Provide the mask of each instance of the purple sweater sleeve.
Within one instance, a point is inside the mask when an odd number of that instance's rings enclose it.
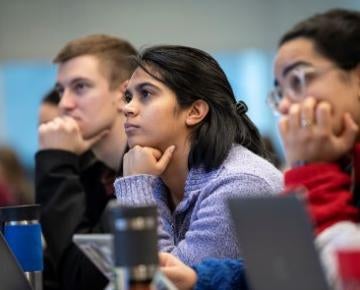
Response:
[[[235,259],[240,257],[240,252],[234,235],[232,229],[230,217],[228,213],[227,200],[230,197],[242,197],[255,194],[268,194],[273,191],[269,185],[262,179],[256,176],[247,175],[242,178],[238,176],[228,176],[225,178],[220,178],[210,183],[199,191],[190,192],[189,196],[177,205],[177,210],[181,210],[182,206],[189,209],[183,213],[191,212],[189,220],[187,220],[188,225],[184,230],[184,238],[176,240],[181,233],[174,231],[174,228],[182,228],[184,221],[182,220],[177,221],[171,213],[164,200],[157,196],[156,183],[156,176],[139,175],[120,178],[115,182],[116,194],[119,202],[126,205],[144,205],[157,204],[160,218],[159,233],[159,245],[160,251],[168,252],[178,257],[185,263],[189,265],[194,265],[209,257],[220,258],[231,258]]]

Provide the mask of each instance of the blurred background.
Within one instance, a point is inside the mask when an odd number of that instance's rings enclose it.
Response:
[[[272,63],[279,37],[295,23],[315,13],[338,7],[360,10],[360,0],[303,0],[299,1],[279,0],[141,0],[0,0],[0,145],[7,145],[15,151],[30,176],[32,172],[37,143],[38,110],[41,98],[51,89],[55,81],[56,68],[52,63],[52,59],[61,47],[69,40],[92,33],[107,33],[126,38],[138,48],[155,44],[179,44],[193,46],[210,52],[221,64],[232,84],[238,98],[243,100],[248,104],[250,117],[254,120],[264,136],[268,136],[274,144],[275,151],[281,158],[282,154],[276,128],[276,120],[265,102],[267,93],[272,86]]]

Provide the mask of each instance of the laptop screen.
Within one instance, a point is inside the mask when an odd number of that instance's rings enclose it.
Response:
[[[252,290],[327,290],[328,288],[322,268],[314,244],[314,238],[311,225],[302,203],[296,196],[272,196],[270,197],[256,197],[244,199],[229,199],[229,206],[234,225],[235,231],[246,266],[246,275]]]
[[[0,261],[1,265],[0,270],[0,280],[1,290],[31,290],[31,287],[15,257],[12,253],[3,236],[0,231]]]

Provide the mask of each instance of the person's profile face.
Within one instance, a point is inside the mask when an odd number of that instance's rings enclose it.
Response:
[[[45,102],[41,104],[39,110],[39,117],[38,115],[39,120],[38,121],[39,125],[46,123],[54,119],[59,116],[60,113],[57,105],[47,102]]]
[[[317,51],[314,44],[311,40],[304,38],[296,38],[283,44],[278,50],[275,60],[275,77],[278,88],[282,93],[282,100],[279,104],[278,111],[284,115],[288,114],[290,106],[295,103],[300,103],[304,101],[306,97],[313,97],[317,102],[324,101],[328,102],[332,109],[333,129],[336,134],[342,131],[342,120],[344,113],[349,112],[357,123],[360,124],[360,105],[358,97],[359,91],[359,77],[353,72],[344,71],[337,67],[335,63]]]
[[[97,57],[90,55],[83,55],[71,59],[59,65],[58,71],[56,88],[60,95],[61,99],[59,105],[60,114],[72,117],[77,122],[84,137],[87,138],[94,136],[105,129],[111,128],[115,121],[119,118],[125,118],[119,112],[119,104],[122,100],[122,91],[118,89],[111,90],[109,82],[106,72]]]
[[[125,129],[128,139],[129,146],[132,147],[136,145],[152,147],[156,148],[160,150],[164,150],[169,146],[178,142],[183,142],[188,134],[188,129],[185,123],[186,114],[186,110],[181,110],[177,102],[175,93],[163,83],[151,76],[141,68],[137,68],[129,81],[124,97],[125,102],[124,111],[126,118]]]

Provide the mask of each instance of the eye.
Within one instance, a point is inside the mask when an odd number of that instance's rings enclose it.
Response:
[[[304,73],[304,82],[307,87],[316,77],[316,73],[314,72],[308,72]]]
[[[130,103],[132,99],[132,94],[128,91],[127,90],[124,94],[123,99],[125,102],[126,103]]]
[[[144,89],[143,88],[140,92],[142,98],[145,99],[151,96],[151,92],[147,91],[149,90]]]
[[[81,94],[85,92],[89,87],[89,85],[87,83],[83,82],[79,82],[74,85],[74,89],[77,94]]]
[[[291,90],[295,93],[298,94],[302,92],[303,84],[302,78],[297,74],[295,73],[293,73],[289,75],[288,80],[288,85]]]

